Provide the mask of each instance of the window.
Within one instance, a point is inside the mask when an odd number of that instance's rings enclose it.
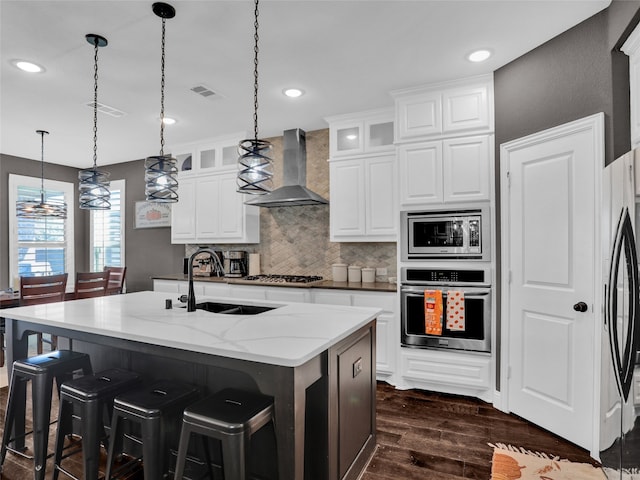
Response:
[[[40,198],[41,179],[38,178],[9,174],[9,217],[10,277],[14,279],[15,287],[20,276],[40,276],[64,273],[69,273],[68,288],[73,286],[75,276],[73,239],[74,231],[74,185],[71,183],[48,180],[44,181],[45,199],[53,199],[67,202],[67,219],[45,217],[36,219],[18,218],[15,213],[16,202],[22,200],[36,200]]]
[[[90,265],[91,271],[102,271],[105,266],[125,266],[124,251],[125,209],[125,180],[118,180],[110,182],[110,192],[111,210],[91,210],[90,225]]]

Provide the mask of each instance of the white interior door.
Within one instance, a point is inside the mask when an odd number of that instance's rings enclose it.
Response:
[[[594,439],[596,367],[599,362],[599,336],[596,344],[596,331],[600,316],[599,212],[601,171],[604,165],[603,115],[599,114],[505,144],[501,147],[503,238],[503,265],[502,350],[506,374],[502,391],[507,397],[507,409],[591,451]]]

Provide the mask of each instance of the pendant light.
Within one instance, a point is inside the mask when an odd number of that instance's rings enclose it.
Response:
[[[44,174],[44,135],[50,133],[43,130],[36,131],[41,137],[41,178],[40,201],[30,200],[18,201],[16,204],[16,212],[18,217],[23,218],[30,218],[53,217],[66,219],[67,215],[67,206],[65,202],[51,200],[45,201]]]
[[[178,202],[177,186],[178,188],[176,159],[169,154],[164,155],[164,105],[165,67],[165,24],[167,18],[173,18],[175,15],[175,10],[171,5],[164,3],[154,3],[152,6],[153,13],[162,19],[161,67],[161,101],[160,124],[160,152],[158,156],[151,156],[146,158],[145,163],[145,192],[147,201],[163,203]]]
[[[93,119],[94,123],[93,130],[93,167],[90,169],[80,170],[78,174],[79,182],[79,208],[91,210],[109,210],[111,206],[110,202],[109,179],[110,173],[97,169],[97,120],[98,98],[98,49],[107,45],[107,39],[97,34],[87,34],[85,37],[88,43],[92,44],[94,48],[94,114]]]
[[[238,149],[240,155],[238,161],[237,192],[242,193],[258,195],[269,193],[273,187],[272,179],[273,175],[273,163],[270,157],[272,150],[271,143],[263,139],[258,139],[258,56],[259,50],[258,43],[259,39],[258,30],[259,0],[255,0],[254,19],[254,113],[253,117],[254,123],[254,138],[242,140],[239,144]]]

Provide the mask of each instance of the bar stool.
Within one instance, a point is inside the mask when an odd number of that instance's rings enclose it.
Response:
[[[10,443],[25,437],[29,433],[33,433],[33,457],[27,457],[34,459],[34,471],[36,480],[43,480],[45,476],[53,383],[55,377],[59,395],[60,387],[64,381],[72,379],[74,372],[81,370],[86,375],[92,373],[90,358],[87,354],[66,350],[58,350],[14,362],[12,374],[10,383],[0,457],[0,471],[4,463],[8,449],[21,455],[26,456],[21,452],[9,447]],[[32,380],[33,431],[28,433],[17,432],[15,437],[11,437],[12,432],[16,426],[16,410],[19,402],[24,402],[26,408],[26,382]]]
[[[168,470],[168,460],[170,453],[167,443],[168,439],[176,437],[180,417],[185,407],[196,400],[199,394],[198,387],[173,381],[159,381],[149,386],[134,390],[117,396],[114,401],[114,407],[106,474],[104,479],[111,480],[113,476],[112,468],[115,457],[123,453],[123,441],[125,434],[124,426],[125,422],[139,425],[141,429],[142,458],[145,480],[160,480]],[[129,469],[134,464],[139,462],[141,458],[136,458],[119,467],[118,470]]]
[[[274,410],[272,397],[234,389],[225,389],[212,396],[205,398],[186,408],[183,415],[183,421],[175,472],[174,480],[182,480],[191,433],[206,437],[217,439],[221,441],[224,476],[225,480],[244,480],[248,478],[249,471],[247,466],[251,437],[256,432],[270,422],[274,421]],[[210,478],[214,479],[209,458],[207,458]]]
[[[54,463],[53,480],[57,479],[60,471],[74,478],[71,474],[61,466],[62,460],[80,451],[76,449],[63,456],[64,440],[66,435],[73,433],[74,405],[75,411],[81,422],[81,427],[83,463],[83,479],[88,480],[97,480],[99,473],[100,449],[101,440],[108,447],[103,421],[105,412],[110,426],[112,414],[114,398],[138,385],[141,376],[133,372],[119,369],[108,369],[92,375],[88,375],[63,383],[60,389],[60,401]]]

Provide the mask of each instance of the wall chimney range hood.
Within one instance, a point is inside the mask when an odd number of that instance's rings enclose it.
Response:
[[[283,186],[267,194],[258,196],[244,203],[250,205],[268,208],[327,204],[329,202],[319,195],[306,188],[306,133],[300,129],[284,130],[283,139]]]

